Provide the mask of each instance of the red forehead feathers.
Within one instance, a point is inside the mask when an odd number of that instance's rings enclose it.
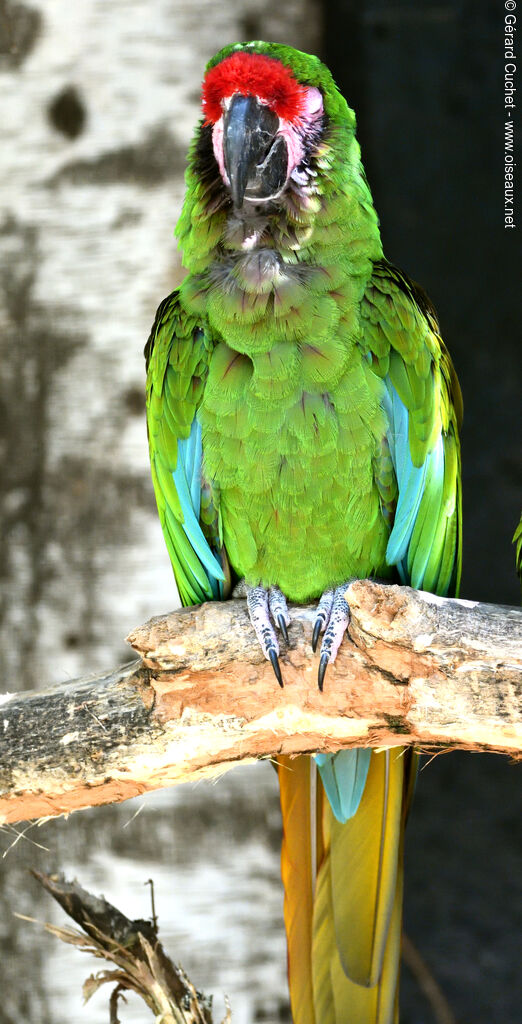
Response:
[[[237,92],[243,95],[253,94],[265,102],[279,117],[289,121],[297,119],[304,109],[306,89],[296,81],[290,69],[286,67],[278,60],[265,55],[242,51],[232,54],[208,71],[203,82],[202,97],[202,104],[207,123],[215,123],[222,115],[221,101]]]

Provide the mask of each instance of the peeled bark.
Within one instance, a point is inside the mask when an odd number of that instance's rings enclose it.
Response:
[[[414,745],[426,751],[457,748],[522,756],[522,611],[513,608],[445,599],[407,588],[364,581],[351,584],[347,592],[352,615],[348,636],[333,666],[328,667],[323,694],[317,688],[317,659],[310,644],[315,609],[293,607],[288,649],[282,642],[281,664],[285,686],[280,689],[255,640],[242,599],[187,608],[153,619],[127,638],[141,659],[102,678],[76,680],[45,692],[3,697],[0,713],[0,823],[56,815],[83,807],[123,800],[162,786],[219,773],[239,761],[356,746]]]

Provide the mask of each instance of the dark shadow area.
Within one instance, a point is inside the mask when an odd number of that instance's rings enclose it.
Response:
[[[406,862],[405,930],[414,941],[445,994],[458,1022],[517,1024],[520,1018],[519,989],[520,908],[522,904],[521,863],[522,835],[522,796],[519,767],[496,755],[455,753],[437,756],[419,775],[415,800],[407,831]],[[403,968],[401,988],[403,1013],[400,1024],[430,1024],[431,1018],[418,987],[407,970]]]
[[[386,256],[424,286],[434,303],[461,382],[464,399],[463,458],[464,498],[464,563],[462,596],[488,601],[517,604],[520,598],[511,539],[520,515],[521,446],[520,441],[520,332],[517,313],[520,258],[519,232],[504,229],[503,137],[505,117],[503,98],[503,8],[493,4],[365,3],[356,6],[343,0],[324,4],[325,39],[323,55],[346,98],[356,111],[363,159],[379,214]]]
[[[462,596],[513,605],[521,601],[511,540],[520,512],[521,447],[520,432],[519,230],[504,230],[503,132],[505,119],[503,89],[503,4],[361,3],[334,0],[323,5],[325,32],[323,56],[357,115],[362,153],[380,219],[386,255],[424,286],[438,310],[443,335],[453,357],[463,390],[464,565]],[[405,927],[444,991],[459,1022],[518,1024],[521,846],[520,774],[505,758],[454,754],[440,757],[420,774],[407,837]],[[401,1024],[431,1024],[432,1014],[408,970],[402,971]]]
[[[52,187],[64,181],[72,182],[76,185],[84,183],[101,186],[116,182],[125,182],[148,186],[158,185],[162,182],[178,176],[184,169],[186,160],[185,147],[180,144],[167,128],[157,127],[150,131],[143,141],[135,145],[123,146],[113,150],[108,150],[101,155],[91,159],[78,159],[66,164],[49,183]]]

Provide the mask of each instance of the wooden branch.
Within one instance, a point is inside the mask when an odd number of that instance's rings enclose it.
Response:
[[[159,941],[156,921],[130,920],[103,897],[97,897],[83,889],[77,881],[68,882],[60,875],[49,876],[32,870],[34,876],[82,930],[61,927],[50,924],[44,924],[46,930],[63,941],[109,963],[112,968],[90,976],[83,985],[84,1003],[104,984],[114,985],[109,1004],[111,1024],[119,1024],[117,1013],[118,1001],[125,991],[133,991],[140,997],[154,1016],[154,1020],[167,1024],[212,1024],[211,1000],[197,991],[181,967],[175,965],[168,956]],[[221,1024],[232,1024],[229,1011]],[[35,921],[22,915],[17,915],[26,920]]]
[[[336,750],[341,747],[415,744],[429,750],[456,748],[495,751],[522,757],[522,612],[518,609],[439,598],[407,588],[364,581],[351,584],[347,592],[352,614],[349,636],[326,675],[324,694],[317,691],[317,660],[310,648],[314,609],[293,607],[289,647],[280,654],[285,687],[280,689],[252,634],[244,600],[187,608],[152,620],[127,638],[142,659],[101,678],[79,680],[42,692],[5,697],[0,705],[0,823],[67,813],[78,808],[125,799],[159,787],[221,772],[236,762],[293,753]]]

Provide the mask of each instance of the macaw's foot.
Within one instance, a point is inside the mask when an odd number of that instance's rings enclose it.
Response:
[[[315,652],[320,633],[324,631],[324,636],[322,641],[318,674],[318,682],[319,688],[322,692],[327,665],[334,662],[350,620],[350,610],[344,596],[350,581],[334,589],[330,589],[324,592],[318,604],[312,639],[312,647]]]
[[[283,687],[283,682],[278,658],[279,652],[279,642],[273,623],[277,624],[286,642],[288,642],[287,627],[290,623],[290,618],[285,597],[277,587],[264,588],[260,586],[252,587],[246,586],[247,604],[249,615],[264,655],[271,663],[279,685]]]

